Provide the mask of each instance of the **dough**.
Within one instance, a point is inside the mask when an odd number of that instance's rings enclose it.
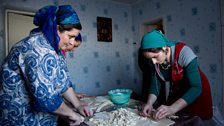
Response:
[[[120,109],[110,112],[105,112],[103,113],[107,115],[103,115],[106,117],[100,118],[91,118],[89,121],[98,126],[123,126],[127,125],[130,126],[135,126],[136,124],[137,119],[140,119],[135,115],[136,114],[131,112],[126,110],[127,109],[120,108]],[[95,116],[100,117],[99,113],[98,115]]]
[[[89,119],[89,122],[86,123],[90,125],[91,126],[150,126],[168,126],[174,123],[174,122],[168,119],[163,120],[159,121],[155,121],[150,119],[146,117],[143,117],[138,115],[136,110],[131,109],[127,108],[121,108],[114,111],[108,112],[103,112],[95,114],[94,117]]]

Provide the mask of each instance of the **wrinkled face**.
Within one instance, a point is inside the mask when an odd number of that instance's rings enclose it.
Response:
[[[151,59],[154,65],[155,64],[161,64],[165,62],[166,56],[165,52],[162,50],[156,53],[152,52],[143,52],[143,55],[147,58]]]
[[[74,51],[76,47],[77,48],[80,44],[80,41],[76,41],[76,39],[75,41],[76,35],[77,37],[80,32],[80,30],[73,28],[72,30],[68,31],[60,32],[58,29],[57,32],[60,38],[59,47],[59,49],[67,52],[68,51]]]

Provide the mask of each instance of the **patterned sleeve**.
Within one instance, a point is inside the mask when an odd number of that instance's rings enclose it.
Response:
[[[63,101],[62,97],[62,93],[66,91],[71,85],[71,81],[67,76],[66,70],[67,72],[67,67],[63,59],[58,56],[53,50],[50,50],[41,45],[40,49],[38,46],[32,50],[28,52],[23,54],[20,58],[21,62],[23,62],[22,69],[25,77],[27,81],[26,83],[31,95],[32,103],[34,108],[38,111],[48,112],[52,112],[59,108],[61,104]]]

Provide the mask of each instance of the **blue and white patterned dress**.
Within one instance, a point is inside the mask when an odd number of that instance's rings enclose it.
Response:
[[[22,40],[15,45],[11,50],[8,56],[3,64],[1,68],[0,79],[0,126],[19,126],[23,125],[32,126],[50,126],[57,125],[57,115],[51,113],[56,110],[60,106],[63,101],[62,95],[72,84],[68,75],[68,70],[64,59],[61,54],[57,54],[41,32],[37,32],[35,33],[31,33],[30,36]]]

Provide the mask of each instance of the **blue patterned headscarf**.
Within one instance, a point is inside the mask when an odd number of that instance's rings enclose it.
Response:
[[[59,52],[59,48],[58,47],[60,39],[57,33],[57,25],[72,24],[79,24],[80,22],[80,21],[77,14],[73,8],[69,5],[53,6],[53,5],[51,6],[46,6],[38,10],[35,15],[33,23],[37,26],[39,26],[39,28],[44,34],[47,39],[56,52]],[[81,38],[81,35],[80,36]]]

